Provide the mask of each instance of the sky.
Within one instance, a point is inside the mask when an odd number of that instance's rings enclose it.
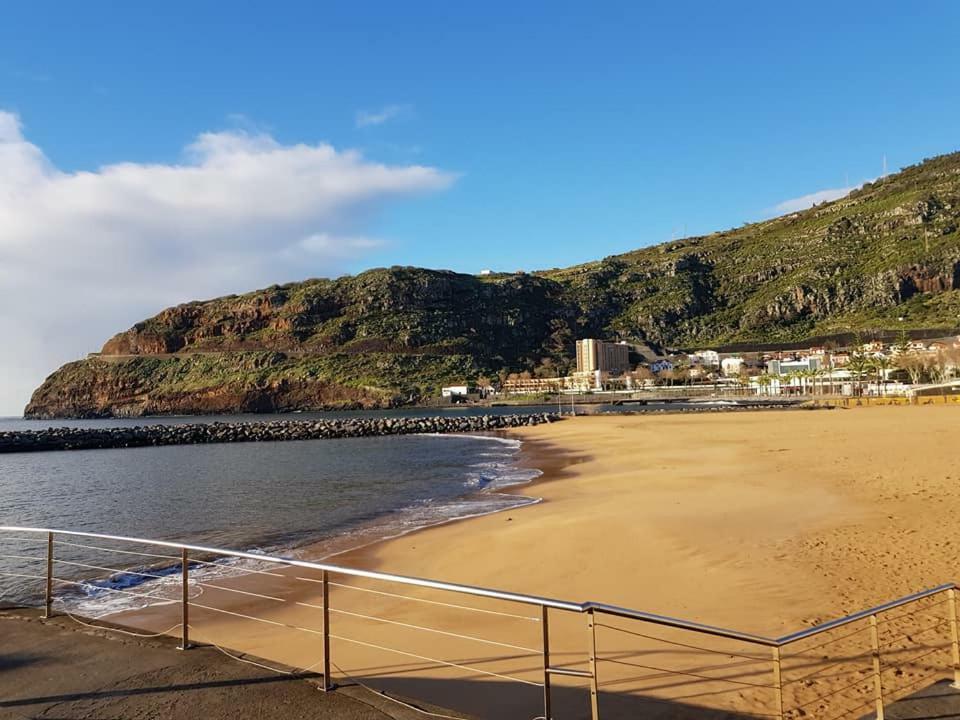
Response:
[[[5,4],[0,37],[0,415],[19,415],[32,390],[57,366],[96,350],[112,335],[170,305],[279,283],[398,264],[471,271],[560,268],[678,237],[725,229],[837,197],[868,179],[929,157],[959,149],[956,72],[960,65],[960,4],[707,2],[347,3],[283,2],[57,3],[35,0]]]

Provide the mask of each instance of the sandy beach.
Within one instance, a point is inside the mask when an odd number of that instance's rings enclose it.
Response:
[[[514,491],[543,499],[536,505],[434,527],[335,556],[330,562],[580,602],[598,601],[763,635],[779,635],[954,579],[960,498],[953,441],[960,416],[956,407],[921,407],[582,417],[511,432],[524,440],[524,462],[545,470],[541,480]],[[541,713],[541,630],[537,608],[336,577],[332,595],[333,658],[339,673],[480,717],[532,717]],[[645,717],[740,718],[770,714],[772,700],[770,650],[608,619],[597,634],[603,716],[631,717],[641,706]],[[858,717],[868,713],[871,698],[869,638],[858,628],[829,648],[801,647],[784,659],[785,703],[789,717]],[[231,581],[231,587],[274,597],[272,601],[206,588],[198,602],[313,630],[321,627],[318,586],[300,571]],[[317,666],[320,646],[316,635],[198,609],[191,620],[195,638],[303,667]],[[949,666],[937,653],[949,653],[942,597],[923,607],[926,617],[896,617],[881,630],[889,635],[891,677],[903,684]],[[585,670],[588,639],[584,615],[556,612],[551,618],[552,663]],[[555,681],[555,717],[589,717],[582,679]],[[932,651],[915,667],[895,666],[896,658],[922,640],[903,640],[931,623],[922,643]],[[157,627],[170,618],[159,610],[136,620]],[[846,664],[823,672],[841,656]],[[484,613],[435,603],[460,604]]]

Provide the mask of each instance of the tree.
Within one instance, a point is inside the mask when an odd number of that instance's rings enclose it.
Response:
[[[549,323],[548,327],[550,334],[545,344],[546,347],[555,357],[560,358],[565,356],[569,349],[573,347],[575,343],[573,332],[566,321],[554,317]]]
[[[928,371],[932,380],[936,383],[941,383],[946,382],[949,378],[953,369],[953,364],[949,355],[945,350],[939,349],[935,355],[929,356],[928,361]]]
[[[853,374],[856,381],[856,395],[860,397],[863,393],[862,381],[864,376],[871,369],[871,360],[863,351],[859,349],[852,353],[848,365],[849,369]]]
[[[769,395],[769,389],[774,377],[766,373],[762,373],[757,378],[759,389],[759,394],[765,394]]]
[[[896,366],[906,372],[910,378],[911,384],[915,385],[919,384],[924,373],[926,364],[925,358],[916,352],[911,350],[897,355],[895,359]]]
[[[797,382],[797,386],[802,394],[803,390],[804,372],[800,370],[796,370],[789,373],[785,378],[789,383],[792,392],[793,381],[796,380]]]
[[[493,393],[493,383],[490,378],[481,375],[476,379],[476,384],[481,396],[485,398]]]
[[[945,359],[949,377],[957,377],[958,373],[960,370],[960,346],[953,346],[945,351]]]
[[[823,369],[818,367],[819,368],[812,369],[808,371],[812,386],[812,395],[816,396],[818,393],[817,391],[818,381],[820,386],[820,395],[824,394],[823,389],[823,379],[826,373]]]
[[[872,360],[872,367],[877,371],[878,385],[878,393],[882,395],[886,395],[887,374],[892,365],[891,359],[883,355],[879,355]]]
[[[546,357],[541,359],[541,363],[534,369],[534,376],[543,379],[556,377],[559,371],[552,358]]]
[[[911,349],[909,336],[905,329],[901,329],[899,334],[897,343],[893,346],[893,352],[895,357],[899,357],[908,354]]]
[[[654,379],[654,374],[646,366],[638,365],[632,374],[632,378],[635,385],[644,386]]]

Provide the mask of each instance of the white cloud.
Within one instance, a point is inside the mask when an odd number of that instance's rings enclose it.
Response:
[[[184,151],[184,159],[178,164],[120,163],[85,172],[62,172],[37,147],[26,140],[17,116],[0,110],[0,375],[0,415],[20,413],[31,392],[54,367],[98,348],[110,335],[174,303],[249,289],[298,278],[342,272],[345,262],[373,252],[380,241],[363,233],[373,215],[389,199],[445,189],[455,176],[429,166],[377,164],[352,151],[339,151],[326,144],[281,145],[268,134],[237,131],[203,133]]]
[[[398,104],[392,104],[384,107],[376,111],[358,111],[355,116],[356,127],[364,127],[381,125],[387,122],[412,112],[412,108],[410,105]]]
[[[771,214],[785,214],[807,209],[821,203],[836,200],[844,197],[860,186],[852,186],[848,187],[826,189],[780,202],[771,209]]]

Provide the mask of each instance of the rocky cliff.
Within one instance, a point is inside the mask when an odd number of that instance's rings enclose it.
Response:
[[[335,280],[311,280],[170,308],[107,341],[99,357],[65,365],[35,392],[25,414],[33,417],[277,410],[398,405],[430,395],[443,383],[531,368],[548,358],[561,367],[570,363],[576,337],[597,336],[689,347],[746,342],[788,341],[855,330],[955,328],[960,320],[960,153],[934,158],[867,185],[840,200],[741,228],[654,246],[575,267],[524,274],[478,276],[412,268],[379,269]]]

